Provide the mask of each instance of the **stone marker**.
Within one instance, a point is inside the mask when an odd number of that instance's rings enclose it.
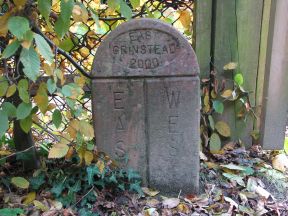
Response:
[[[200,104],[199,68],[196,56],[191,46],[183,36],[173,27],[158,20],[150,19],[137,19],[122,24],[110,33],[97,50],[92,68],[92,101],[93,115],[96,143],[100,151],[107,153],[124,166],[133,168],[140,172],[145,184],[168,193],[177,193],[181,190],[188,193],[198,192],[199,184]]]

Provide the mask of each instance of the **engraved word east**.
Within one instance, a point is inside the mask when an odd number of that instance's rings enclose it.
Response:
[[[110,52],[113,57],[114,63],[118,63],[131,69],[155,69],[170,64],[173,59],[176,59],[178,53],[180,49],[180,44],[177,38],[175,38],[167,33],[161,31],[148,29],[140,29],[127,32],[120,35],[112,41],[109,45]]]

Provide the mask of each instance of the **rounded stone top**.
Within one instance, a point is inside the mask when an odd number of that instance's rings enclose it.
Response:
[[[92,75],[94,78],[117,77],[146,77],[181,76],[185,75],[194,76],[199,75],[199,67],[195,53],[185,37],[172,26],[157,19],[143,18],[139,18],[123,23],[110,33],[100,45],[95,55],[92,70]]]

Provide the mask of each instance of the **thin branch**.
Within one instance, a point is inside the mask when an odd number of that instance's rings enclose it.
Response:
[[[35,148],[35,146],[33,145],[28,148],[24,150],[16,152],[4,157],[0,158],[0,161],[5,159],[9,158],[18,154],[24,153],[28,151],[33,148]]]
[[[34,121],[33,120],[33,124],[37,125],[39,127],[54,138],[55,140],[59,142],[61,140],[59,138],[47,129],[40,124]]]
[[[89,191],[76,202],[73,206],[74,207],[75,206],[89,194],[94,188],[94,185]]]
[[[90,75],[90,74],[86,72],[84,68],[79,65],[70,55],[60,48],[55,45],[36,25],[33,25],[33,30],[37,33],[41,35],[47,42],[51,47],[57,47],[57,49],[58,53],[62,55],[78,70],[86,77],[90,79],[94,78]]]

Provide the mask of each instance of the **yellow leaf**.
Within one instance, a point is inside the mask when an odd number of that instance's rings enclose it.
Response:
[[[28,49],[29,49],[32,43],[32,41],[30,40],[25,40],[21,42],[22,47]]]
[[[93,139],[94,135],[94,131],[93,126],[84,120],[81,120],[79,123],[79,131],[86,137],[90,139]]]
[[[57,143],[58,144],[54,144],[52,148],[49,151],[48,159],[49,158],[60,158],[64,157],[67,153],[69,149],[68,145]]]
[[[55,68],[53,64],[51,66],[46,63],[44,63],[43,66],[43,68],[45,72],[48,76],[53,76],[54,72],[54,68]]]
[[[230,128],[227,123],[226,123],[222,121],[218,121],[215,125],[215,129],[217,130],[219,134],[225,137],[229,137],[231,134]]]
[[[180,203],[177,207],[177,211],[185,214],[189,214],[190,210],[189,207],[185,204],[184,203]]]
[[[23,204],[25,204],[26,205],[31,203],[35,200],[36,196],[36,192],[31,192],[27,194],[24,199]]]
[[[86,165],[90,165],[93,159],[93,153],[89,151],[85,151],[84,157],[85,163]]]
[[[49,103],[47,107],[47,111],[50,111],[55,109],[56,107],[57,106],[53,103]]]
[[[101,174],[103,173],[105,166],[105,165],[104,161],[100,160],[96,163],[96,165],[98,168]]]
[[[44,212],[49,210],[49,208],[39,201],[35,200],[34,199],[33,203],[36,208],[40,210],[44,211]]]
[[[277,155],[273,158],[272,163],[273,168],[282,172],[286,172],[285,171],[288,166],[288,160],[286,155],[284,154],[281,154]]]
[[[74,139],[76,138],[77,132],[79,129],[79,121],[75,119],[73,120],[69,123],[69,124],[67,128],[67,131],[71,138]]]
[[[72,158],[74,152],[74,148],[72,147],[70,147],[66,155],[65,154],[65,159],[68,160]]]
[[[180,14],[179,19],[183,27],[187,30],[189,30],[190,27],[192,23],[191,19],[191,15],[189,11],[187,10],[183,10],[185,11],[181,11]]]
[[[0,152],[0,156],[6,156],[11,154],[13,153],[7,150],[1,150]]]
[[[220,97],[227,98],[225,99],[230,98],[232,97],[232,92],[234,92],[230,89],[228,89],[224,91],[221,95],[222,96]]]
[[[82,88],[84,87],[86,80],[87,79],[83,76],[75,76],[74,81],[76,84]]]
[[[20,9],[24,6],[25,6],[27,0],[13,0],[14,3],[18,9]]]
[[[85,23],[87,22],[89,17],[86,8],[82,7],[79,5],[74,5],[72,13],[73,18],[75,22],[81,22]]]
[[[2,16],[0,16],[0,36],[5,37],[8,31],[7,22],[11,14],[12,13],[8,12],[6,13]]]
[[[159,195],[159,191],[153,190],[149,188],[145,187],[142,187],[142,191],[146,194],[152,197],[157,195],[158,193]]]
[[[19,188],[26,189],[29,187],[29,183],[25,178],[21,177],[14,177],[11,179],[11,183],[14,185]]]
[[[227,64],[222,68],[225,70],[233,70],[237,68],[237,63],[233,62],[231,62]]]
[[[16,91],[17,87],[16,84],[13,84],[9,86],[7,90],[6,95],[7,98],[12,96]]]
[[[37,91],[37,93],[35,97],[34,96],[34,100],[42,113],[43,113],[44,115],[47,110],[48,104],[48,100],[47,87],[46,83],[42,82],[39,87]]]

